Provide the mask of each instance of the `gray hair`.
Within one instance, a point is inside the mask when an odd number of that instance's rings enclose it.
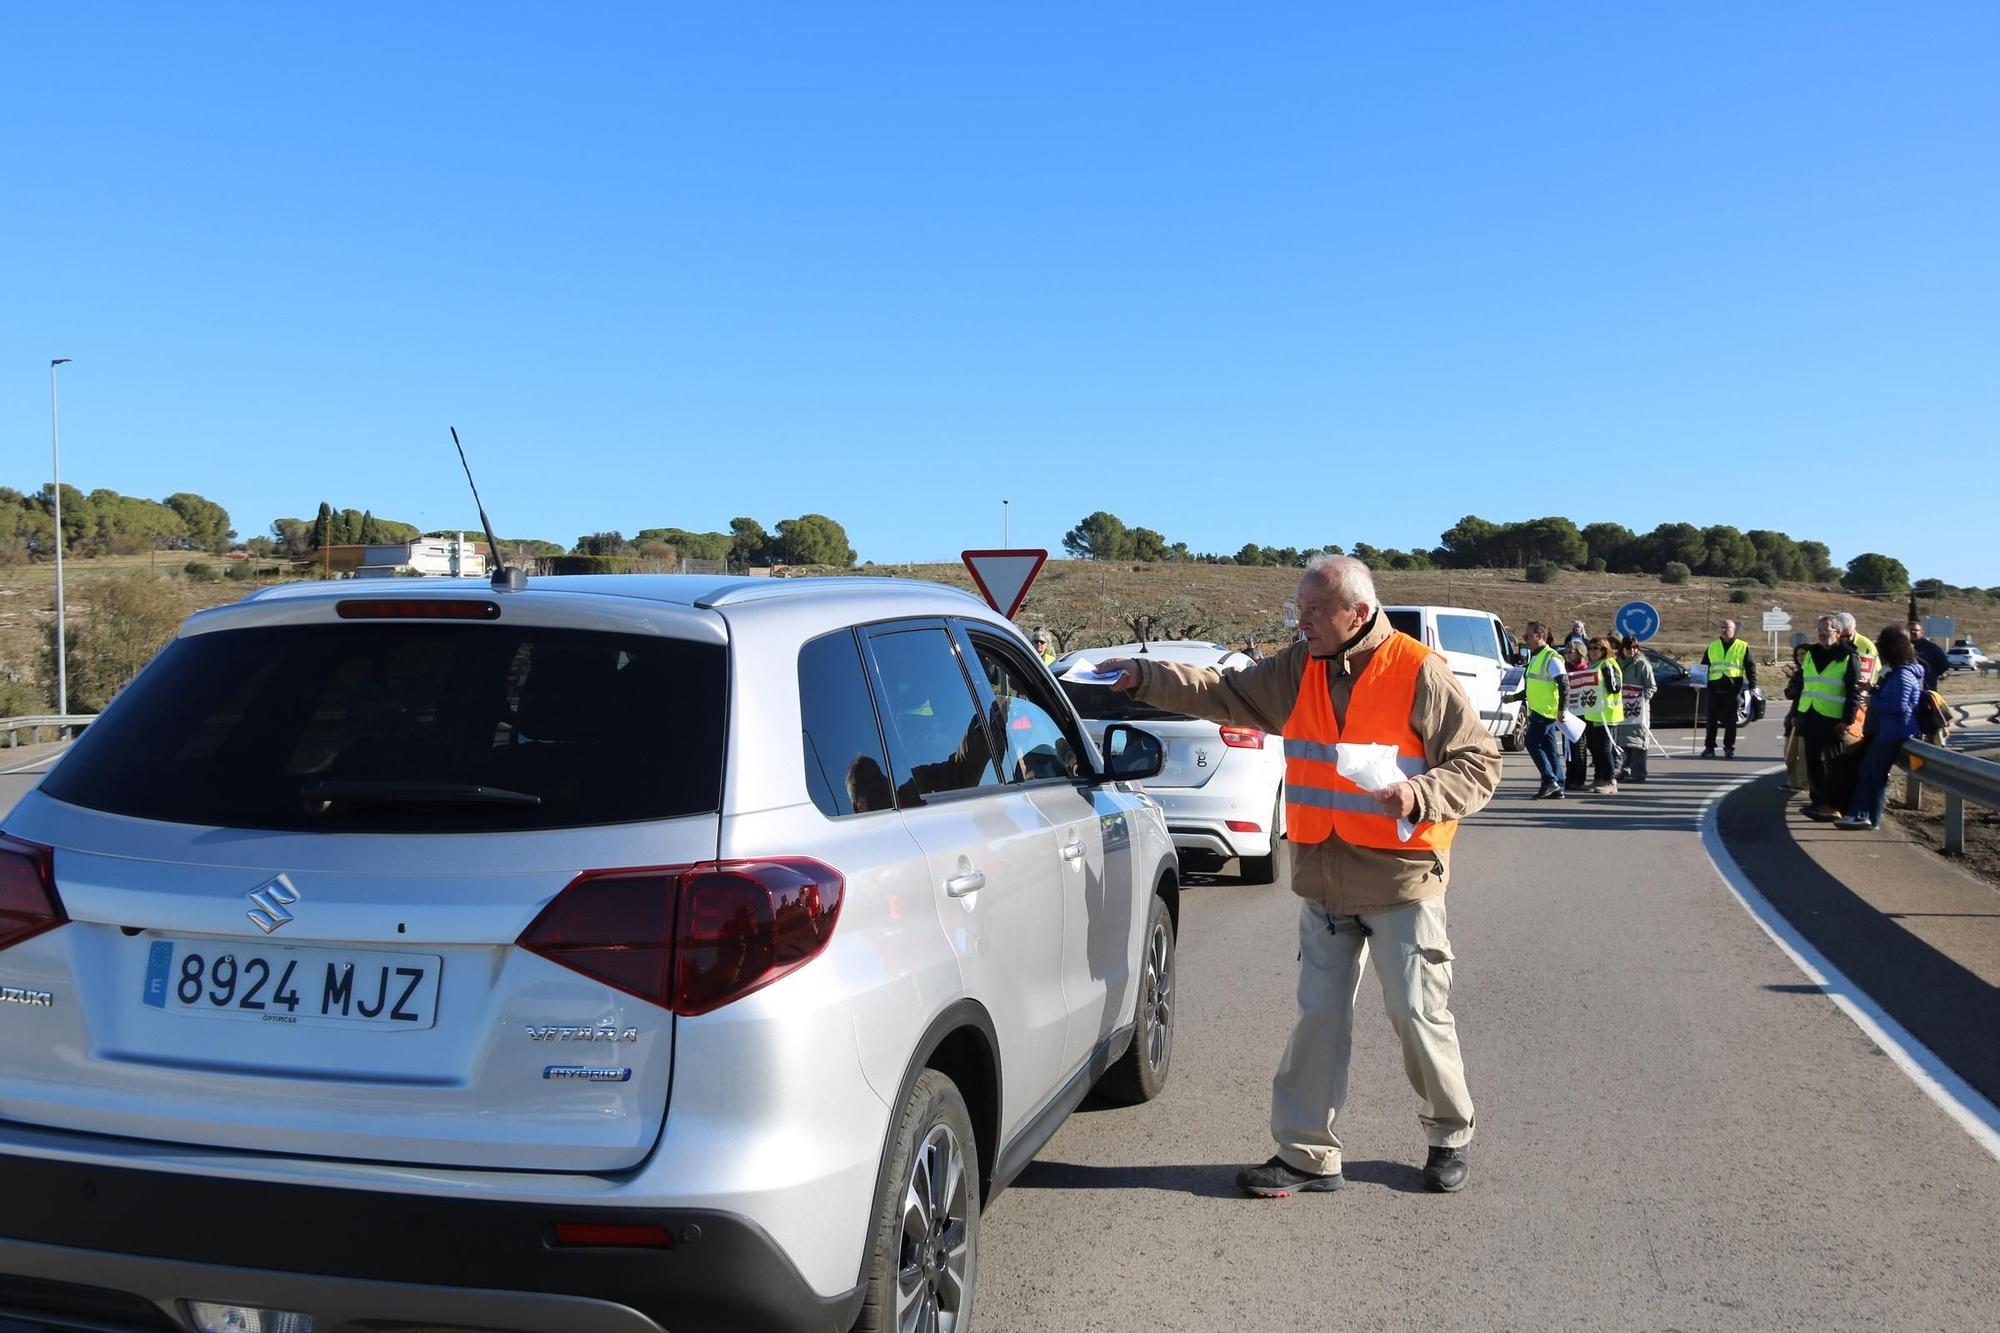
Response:
[[[1857,624],[1854,614],[1842,611],[1835,616],[1841,631],[1851,633],[1855,631]]]
[[[1305,565],[1305,576],[1317,579],[1326,587],[1338,609],[1348,609],[1365,603],[1373,609],[1380,606],[1370,570],[1367,565],[1354,557],[1321,553],[1310,558]]]

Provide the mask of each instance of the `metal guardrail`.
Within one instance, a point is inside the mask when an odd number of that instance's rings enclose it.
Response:
[[[97,719],[97,715],[70,714],[26,716],[0,719],[0,747],[13,748],[23,744],[37,743],[43,730],[56,730],[56,739],[66,739],[71,731],[88,726]],[[27,742],[22,741],[19,736],[24,731],[28,733]]]
[[[1907,772],[1905,806],[1909,809],[1918,809],[1923,784],[1935,787],[1945,794],[1945,852],[1952,855],[1963,855],[1965,842],[1964,803],[1968,800],[1991,809],[2000,809],[2000,764],[1917,740],[1907,741],[1898,765]]]

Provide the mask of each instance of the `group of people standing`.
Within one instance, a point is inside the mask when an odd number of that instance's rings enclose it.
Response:
[[[1529,621],[1522,637],[1528,653],[1522,690],[1505,698],[1524,701],[1529,714],[1525,744],[1542,780],[1535,799],[1562,799],[1567,792],[1586,790],[1593,795],[1616,795],[1619,780],[1643,784],[1647,775],[1646,748],[1649,702],[1657,690],[1654,674],[1635,638],[1584,637],[1582,622],[1576,622],[1559,652],[1544,622]],[[1564,726],[1566,716],[1582,727]]]
[[[1795,669],[1785,693],[1793,703],[1787,714],[1788,785],[1808,792],[1804,815],[1846,829],[1879,828],[1884,815],[1888,775],[1907,740],[1926,734],[1925,697],[1943,674],[1942,655],[1925,637],[1920,623],[1885,627],[1877,640],[1858,633],[1852,614],[1822,615],[1816,623],[1817,641],[1794,648]]]

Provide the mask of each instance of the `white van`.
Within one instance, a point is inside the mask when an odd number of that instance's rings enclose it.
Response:
[[[1520,748],[1518,727],[1521,704],[1501,702],[1501,683],[1516,655],[1516,642],[1498,616],[1484,610],[1438,606],[1386,606],[1382,609],[1397,629],[1443,655],[1490,731],[1509,751]]]

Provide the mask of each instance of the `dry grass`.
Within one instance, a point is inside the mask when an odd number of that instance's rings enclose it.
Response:
[[[190,559],[200,559],[220,570],[231,563],[218,558],[161,552],[156,562],[148,555],[65,560],[64,577],[68,615],[79,618],[88,617],[88,597],[82,594],[96,581],[123,574],[152,571],[160,578],[162,596],[181,616],[203,608],[237,601],[260,585],[228,580],[196,583],[180,573]],[[51,697],[54,687],[43,680],[40,661],[54,615],[54,573],[52,565],[27,565],[0,569],[0,678],[40,683]],[[53,707],[52,696],[45,706]]]
[[[1722,617],[1738,618],[1753,644],[1769,642],[1757,629],[1762,610],[1776,604],[1789,612],[1795,629],[1811,633],[1813,620],[1822,612],[1852,611],[1867,633],[1903,619],[1905,600],[1878,601],[1811,584],[1752,589],[1749,605],[1731,604],[1727,580],[1696,578],[1681,586],[1625,575],[1566,572],[1553,584],[1531,584],[1516,570],[1379,572],[1378,590],[1388,603],[1455,605],[1492,611],[1516,631],[1531,618],[1562,628],[1581,617],[1593,633],[1610,633],[1617,609],[1630,600],[1648,601],[1660,611],[1663,626],[1654,643],[1684,657],[1707,645]],[[1193,604],[1213,627],[1203,636],[1238,641],[1246,631],[1276,626],[1298,583],[1296,570],[1230,566],[1050,560],[1017,619],[1022,625],[1082,623],[1070,648],[1129,640],[1130,632],[1116,614],[1121,606],[1152,608],[1178,599]],[[1984,599],[1948,598],[1927,606],[1926,613],[1956,615],[1960,628],[1985,642],[2000,641],[2000,607]],[[956,563],[869,567],[859,572],[926,579],[972,589],[969,575]]]

